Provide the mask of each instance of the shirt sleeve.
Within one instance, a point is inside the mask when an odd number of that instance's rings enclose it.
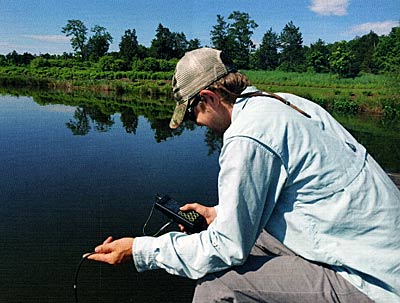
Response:
[[[135,265],[138,271],[142,271],[154,269],[163,269],[170,273],[194,279],[200,278],[208,273],[222,270],[235,265],[243,264],[261,231],[264,228],[286,179],[286,172],[279,157],[267,147],[250,138],[244,137],[235,137],[225,142],[220,158],[220,170],[218,182],[219,200],[217,217],[208,229],[199,233],[190,235],[178,232],[171,232],[158,237],[139,237],[135,239],[133,246],[133,257]]]

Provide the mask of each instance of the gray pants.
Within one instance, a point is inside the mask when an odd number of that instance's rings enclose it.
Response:
[[[344,302],[351,303],[372,303],[372,301],[333,270],[321,264],[308,261],[298,256],[266,232],[263,232],[258,239],[247,261],[241,266],[208,275],[198,281],[193,299],[194,303],[227,302],[263,302],[284,303],[288,302],[299,303]]]

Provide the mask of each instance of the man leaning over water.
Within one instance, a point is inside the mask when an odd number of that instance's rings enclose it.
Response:
[[[223,134],[223,145],[220,157],[220,169],[218,181],[219,197],[218,206],[206,207],[199,204],[186,204],[182,210],[196,210],[205,217],[208,224],[207,230],[194,234],[171,232],[159,237],[145,237],[114,239],[110,237],[95,249],[96,253],[89,259],[115,264],[133,259],[138,272],[163,268],[170,273],[198,280],[193,302],[400,302],[400,192],[366,150],[335,120],[324,109],[308,100],[289,94],[271,94],[262,92],[250,85],[246,77],[234,69],[219,50],[203,48],[186,53],[177,65],[172,84],[177,105],[170,124],[170,128],[177,128],[185,118]]]

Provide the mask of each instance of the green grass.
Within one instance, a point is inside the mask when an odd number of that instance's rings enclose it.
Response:
[[[286,92],[295,94],[311,100],[323,106],[329,110],[346,113],[371,112],[394,116],[400,115],[400,75],[379,75],[365,74],[353,79],[344,79],[332,74],[300,73],[276,71],[253,71],[247,70],[242,72],[247,75],[251,82],[261,90],[273,92]],[[170,81],[173,72],[120,71],[116,72],[103,72],[98,70],[95,65],[86,64],[69,67],[61,67],[57,66],[36,68],[28,67],[0,67],[0,86],[7,87],[26,87],[46,89],[47,88],[64,90],[99,91],[108,93],[113,92],[119,95],[129,94],[152,97],[162,97],[172,98]]]
[[[331,74],[301,73],[292,73],[277,71],[243,71],[247,76],[252,84],[265,91],[278,92],[286,92],[295,94],[311,100],[331,110],[345,113],[366,112],[364,111],[394,115],[400,114],[400,87],[398,77],[391,75],[378,75],[366,74],[353,79],[343,79]]]

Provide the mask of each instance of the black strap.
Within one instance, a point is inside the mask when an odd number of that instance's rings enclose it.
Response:
[[[240,98],[244,98],[257,96],[268,97],[276,99],[291,107],[292,108],[302,114],[308,118],[311,118],[311,116],[296,106],[290,103],[290,102],[278,95],[273,93],[265,93],[257,91],[258,92],[253,92],[242,94],[238,97]]]

